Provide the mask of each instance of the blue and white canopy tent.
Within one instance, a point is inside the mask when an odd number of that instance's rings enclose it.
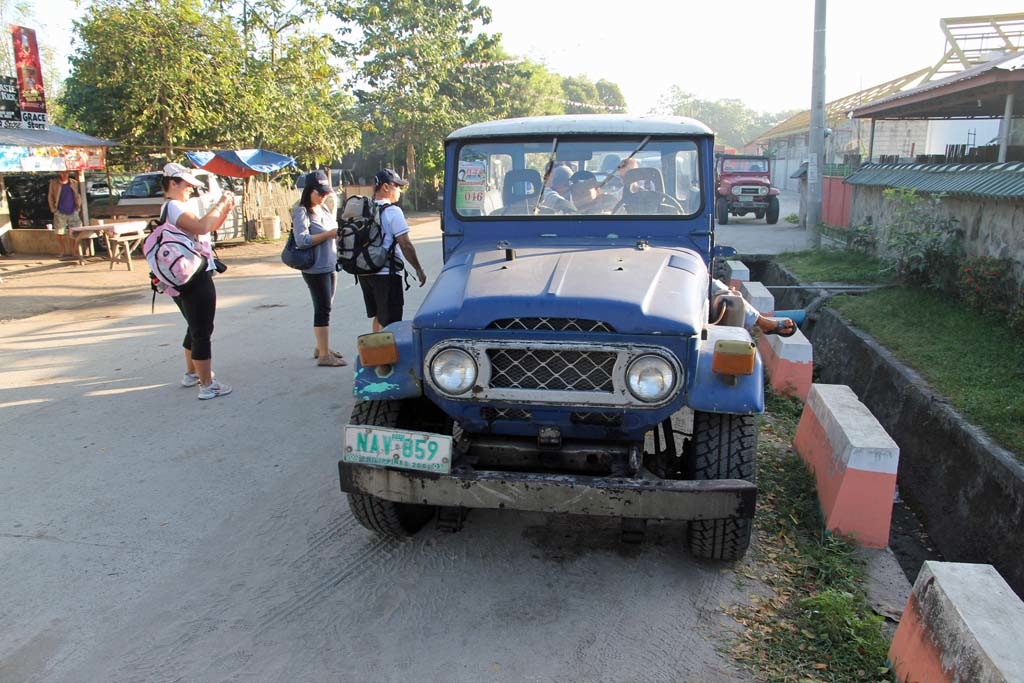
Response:
[[[196,167],[221,176],[245,179],[242,201],[242,215],[244,222],[244,235],[236,233],[239,238],[250,239],[257,237],[261,231],[264,238],[279,239],[282,224],[290,220],[290,207],[294,200],[286,189],[276,183],[259,180],[255,176],[274,173],[295,164],[293,157],[262,149],[243,149],[239,150],[198,151],[186,152],[187,159]]]
[[[202,151],[189,152],[185,153],[191,163],[197,167],[222,176],[241,178],[246,178],[265,173],[269,174],[295,164],[295,160],[291,157],[263,149],[244,149],[236,150]]]

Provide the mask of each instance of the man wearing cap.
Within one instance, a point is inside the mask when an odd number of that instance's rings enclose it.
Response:
[[[552,167],[546,176],[540,205],[560,213],[575,213],[575,209],[569,199],[570,193],[570,178],[573,172],[571,168],[563,163]]]
[[[391,169],[386,168],[375,174],[373,199],[378,208],[383,236],[382,246],[386,249],[395,244],[396,263],[409,263],[414,269],[420,286],[425,285],[427,279],[409,235],[409,227],[403,212],[397,204],[401,197],[402,189],[410,184]],[[390,267],[386,266],[375,274],[358,276],[368,317],[372,319],[373,331],[377,332],[391,323],[402,319],[404,303],[403,279],[401,271],[392,273]]]

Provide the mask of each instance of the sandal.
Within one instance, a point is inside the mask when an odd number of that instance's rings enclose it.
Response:
[[[329,350],[329,354],[335,358],[339,358],[339,359],[343,358],[343,354],[333,350]],[[319,359],[319,350],[315,347],[313,354],[313,359]]]
[[[317,366],[332,367],[341,367],[349,365],[343,358],[339,358],[330,354],[329,356],[317,360]]]
[[[789,337],[796,333],[797,327],[791,318],[766,318],[775,322],[775,326],[769,330],[762,330],[764,334],[773,335],[778,335],[784,337]]]

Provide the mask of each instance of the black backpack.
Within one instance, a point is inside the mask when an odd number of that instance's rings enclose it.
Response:
[[[404,264],[395,252],[398,241],[394,241],[386,250],[383,245],[384,237],[381,220],[384,211],[391,204],[377,205],[368,198],[356,195],[347,199],[340,213],[337,240],[338,264],[341,270],[354,275],[366,275],[378,273],[383,267],[388,267],[391,273],[396,274],[404,269]]]

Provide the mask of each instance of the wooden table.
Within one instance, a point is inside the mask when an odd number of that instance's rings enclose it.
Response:
[[[110,269],[112,270],[116,263],[122,262],[127,264],[129,271],[133,270],[133,266],[131,254],[142,243],[146,236],[145,229],[149,223],[148,219],[138,221],[128,221],[106,225],[103,233],[110,259]]]
[[[86,256],[85,249],[87,239],[88,255],[95,255],[92,239],[103,236],[110,260],[110,270],[117,263],[127,263],[129,270],[134,270],[130,253],[139,246],[146,236],[144,231],[149,222],[145,220],[138,220],[112,223],[100,223],[70,228],[69,233],[75,241],[79,264],[84,265]]]

